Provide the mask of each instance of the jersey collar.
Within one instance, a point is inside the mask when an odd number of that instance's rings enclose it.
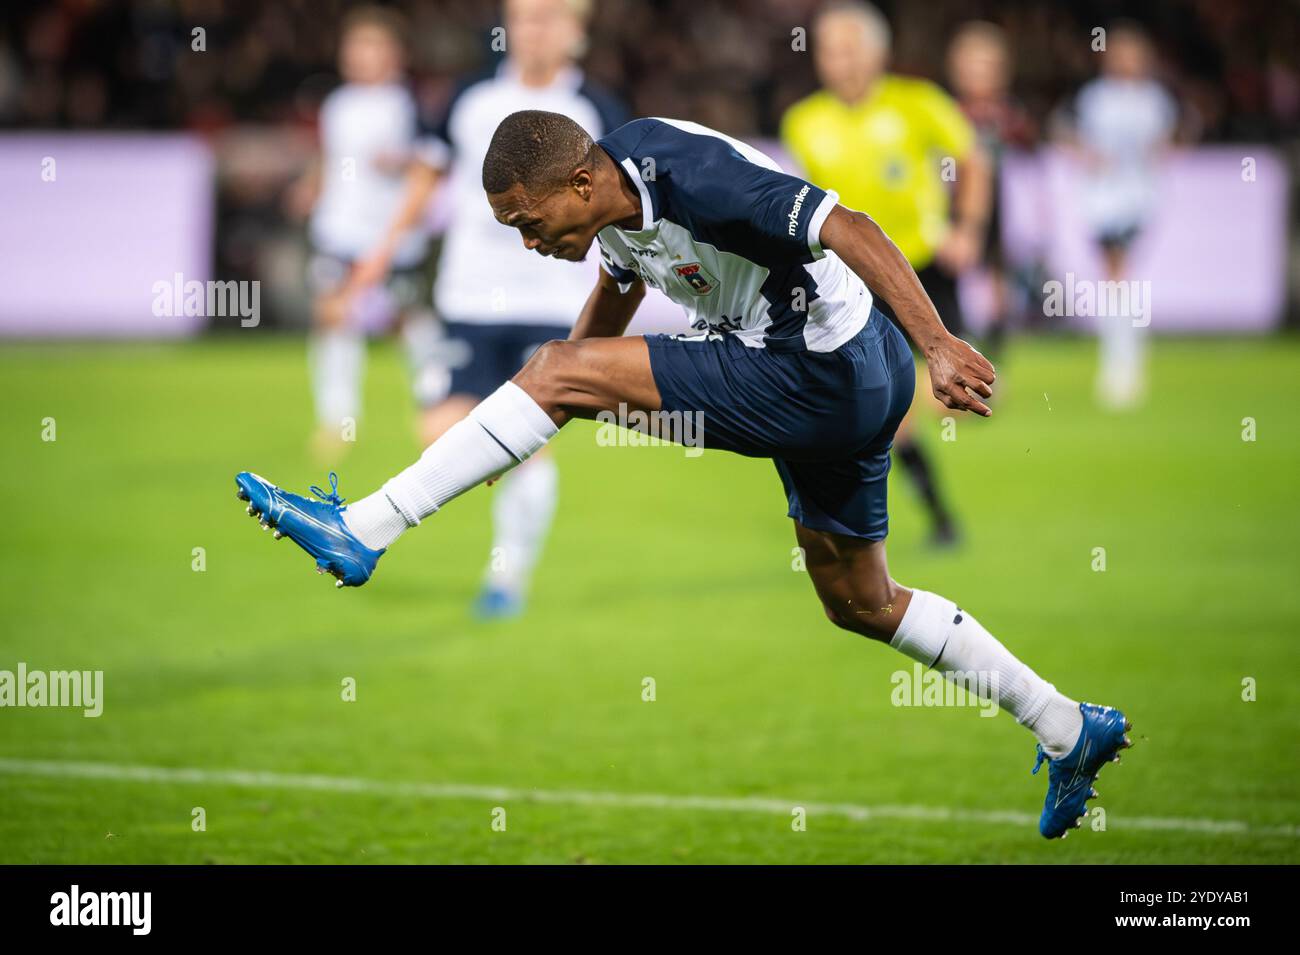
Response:
[[[607,138],[601,140],[597,143],[613,160],[627,179],[636,187],[641,199],[642,219],[641,231],[652,229],[659,218],[657,189],[653,181],[647,182],[641,175],[632,157],[616,143]]]

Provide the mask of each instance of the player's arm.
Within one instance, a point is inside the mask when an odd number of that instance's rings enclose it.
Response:
[[[958,159],[958,166],[953,195],[953,222],[948,235],[936,253],[936,258],[954,275],[960,274],[978,263],[986,235],[992,204],[992,162],[986,151],[977,143],[973,142],[967,152]]]
[[[288,218],[296,223],[306,220],[319,198],[321,191],[321,162],[318,154],[309,163],[301,175],[290,184],[283,197],[283,209]]]
[[[421,222],[437,184],[442,176],[441,170],[418,159],[412,159],[407,167],[403,198],[382,240],[367,256],[356,264],[350,279],[350,285],[356,289],[380,283],[386,279],[394,256],[404,236]]]
[[[570,335],[571,340],[599,337],[618,337],[623,335],[645,294],[645,284],[638,278],[625,286],[602,267],[597,283],[586,302]]]
[[[933,83],[919,82],[911,86],[914,103],[913,119],[925,137],[931,150],[943,156],[955,157],[956,167],[952,199],[953,221],[946,237],[936,252],[936,260],[952,275],[957,275],[975,265],[978,261],[983,247],[992,206],[992,159],[980,144],[974,128],[953,99]]]
[[[819,235],[822,247],[834,251],[871,289],[890,304],[898,318],[926,359],[934,394],[946,407],[956,410],[971,410],[985,416],[991,415],[991,410],[979,399],[990,397],[995,374],[992,364],[967,343],[948,332],[911,266],[892,241],[869,216],[837,204],[826,218]]]

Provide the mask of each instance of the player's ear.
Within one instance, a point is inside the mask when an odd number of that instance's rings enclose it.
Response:
[[[578,194],[584,202],[590,200],[594,184],[594,178],[590,169],[585,166],[579,166],[573,172],[570,179],[570,185]]]

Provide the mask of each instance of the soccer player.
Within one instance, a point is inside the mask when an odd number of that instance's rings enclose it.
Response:
[[[1174,133],[1177,119],[1177,104],[1152,76],[1153,56],[1149,40],[1138,25],[1124,22],[1111,27],[1102,57],[1102,75],[1083,86],[1076,100],[1077,134],[1087,170],[1082,194],[1085,216],[1102,254],[1107,282],[1127,281],[1130,249],[1150,217],[1155,190],[1155,164]],[[1106,314],[1098,317],[1100,356],[1096,388],[1100,404],[1119,411],[1135,406],[1144,398],[1146,325],[1135,322],[1136,316]]]
[[[947,408],[987,414],[995,370],[976,350],[947,331],[904,256],[871,219],[838,203],[836,194],[784,173],[762,152],[699,125],[662,119],[635,120],[595,143],[578,124],[559,114],[524,110],[508,116],[494,133],[481,178],[496,219],[519,230],[527,249],[566,262],[580,261],[598,244],[603,270],[567,341],[549,341],[513,376],[426,449],[419,460],[366,497],[344,508],[335,476],[316,501],[288,492],[247,471],[236,476],[237,493],[264,525],[300,544],[341,586],[365,584],[388,547],[461,493],[530,459],[570,420],[622,409],[677,418],[702,413],[704,446],[774,460],[814,588],[830,621],[847,630],[875,639],[953,679],[960,673],[982,674],[999,705],[1038,737],[1036,769],[1049,761],[1049,788],[1040,823],[1042,835],[1057,838],[1079,823],[1100,767],[1126,745],[1128,722],[1119,710],[1073,701],[1020,661],[968,612],[940,595],[899,585],[888,572],[886,487],[891,439],[914,397],[916,369],[904,336],[872,306],[875,291],[886,297],[928,362],[932,392]],[[708,329],[697,336],[622,336],[648,285],[660,289]]]
[[[1036,139],[1034,124],[1027,111],[1011,94],[1013,59],[1006,33],[999,25],[983,21],[971,21],[960,26],[949,45],[947,62],[950,87],[961,110],[973,127],[991,166],[991,196],[988,206],[988,227],[984,244],[983,265],[992,286],[994,306],[990,325],[982,338],[986,356],[995,360],[1005,337],[1010,319],[1008,271],[1000,234],[999,171],[1003,158],[1009,150],[1030,148]]]
[[[437,271],[433,302],[444,321],[447,353],[452,356],[449,393],[424,411],[422,429],[425,444],[434,441],[520,368],[532,352],[545,341],[566,337],[590,289],[594,269],[558,269],[523,249],[512,232],[494,220],[477,181],[492,133],[506,115],[521,108],[538,108],[566,115],[597,139],[625,121],[621,105],[587,81],[575,60],[585,45],[585,27],[590,5],[586,0],[507,0],[504,7],[508,55],[497,69],[461,84],[442,115],[422,136],[423,183],[441,181],[450,194],[450,218]],[[542,451],[510,475],[496,491],[493,506],[494,538],[475,611],[482,618],[505,618],[521,614],[531,577],[557,506],[558,472],[551,455]],[[397,239],[428,202],[428,190],[421,196],[417,184],[408,205],[399,211],[388,234],[358,270],[358,282],[379,282],[389,269]]]
[[[814,66],[824,88],[792,106],[781,121],[782,140],[813,183],[838,191],[852,208],[867,209],[907,257],[940,314],[959,335],[963,326],[956,277],[977,262],[987,227],[990,193],[990,171],[973,131],[956,104],[935,84],[885,72],[891,42],[888,23],[880,12],[868,3],[845,0],[828,6],[813,23]],[[932,544],[942,547],[957,543],[957,525],[942,494],[935,471],[909,416],[900,428],[894,450],[930,514]],[[894,304],[886,295],[876,304],[892,318]],[[949,188],[955,215],[950,216]]]
[[[419,401],[442,392],[430,339],[437,335],[431,314],[418,312],[428,288],[424,276],[428,240],[415,216],[390,236],[390,224],[420,173],[416,160],[418,123],[415,100],[403,80],[405,26],[399,14],[383,8],[365,7],[351,11],[342,24],[338,63],[344,83],[325,99],[319,115],[321,158],[290,193],[290,206],[313,205],[308,229],[313,250],[309,266],[309,284],[313,294],[313,330],[309,342],[309,364],[317,422],[314,444],[319,455],[331,458],[347,448],[345,435],[359,416],[366,341],[358,310],[360,286],[355,279],[360,264],[382,242],[389,242],[391,268],[383,278],[390,301],[399,315]]]

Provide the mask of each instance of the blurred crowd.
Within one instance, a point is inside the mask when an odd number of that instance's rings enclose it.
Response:
[[[6,127],[187,129],[213,133],[243,123],[311,126],[322,98],[337,82],[334,67],[338,23],[351,2],[332,0],[7,0],[0,15],[0,124]],[[960,23],[977,17],[1005,28],[1015,64],[1014,91],[1038,130],[1049,130],[1055,111],[1096,71],[1090,32],[1121,15],[1138,19],[1155,39],[1159,77],[1184,108],[1186,134],[1208,141],[1276,141],[1300,129],[1300,14],[1293,5],[1263,0],[1157,0],[1137,6],[1101,0],[885,0],[879,4],[895,29],[893,70],[945,82],[946,43]],[[795,30],[808,27],[818,0],[598,0],[586,63],[588,75],[622,97],[637,114],[679,116],[743,137],[774,134],[784,109],[816,87],[811,61]],[[421,104],[436,112],[456,77],[493,64],[492,30],[501,20],[495,4],[484,0],[402,0],[394,4],[409,17],[412,72]]]

